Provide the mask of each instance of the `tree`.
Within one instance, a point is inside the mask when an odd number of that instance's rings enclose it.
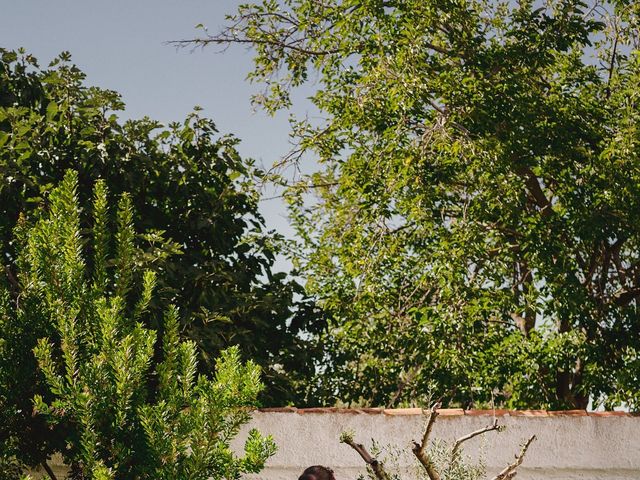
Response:
[[[133,221],[139,231],[152,235],[161,232],[180,246],[182,255],[166,257],[153,265],[159,287],[149,308],[160,313],[170,304],[181,305],[182,330],[198,344],[202,371],[210,371],[220,350],[231,345],[239,345],[244,358],[251,358],[263,368],[267,388],[262,395],[263,403],[273,405],[304,401],[300,381],[308,375],[316,353],[302,334],[322,326],[312,303],[301,296],[301,287],[290,277],[273,269],[276,256],[282,252],[283,242],[278,234],[266,230],[258,208],[259,195],[256,186],[262,173],[250,161],[241,159],[235,148],[238,141],[230,136],[218,136],[214,123],[194,112],[183,122],[165,126],[148,118],[121,123],[115,114],[125,107],[118,93],[84,85],[84,74],[71,63],[69,53],[63,53],[46,68],[40,68],[36,60],[26,53],[1,50],[0,71],[0,248],[8,276],[16,276],[16,254],[11,235],[20,214],[30,219],[37,215],[53,185],[62,180],[63,172],[70,168],[79,172],[78,194],[82,205],[90,201],[92,185],[100,178],[115,196],[128,191],[135,212]]]
[[[493,431],[502,431],[504,427],[498,425],[497,419],[490,425],[465,435],[455,440],[451,446],[441,441],[431,441],[431,435],[433,427],[438,415],[439,403],[435,403],[426,412],[426,422],[420,443],[413,441],[412,451],[419,465],[418,477],[430,480],[478,480],[485,477],[486,473],[484,464],[475,462],[465,456],[462,447],[464,443],[474,438]],[[382,461],[378,459],[378,452],[373,457],[364,445],[355,442],[353,432],[342,432],[340,439],[341,443],[345,443],[358,453],[365,463],[367,468],[367,478],[374,480],[398,480],[402,477],[397,473],[390,473]],[[495,475],[491,480],[510,480],[516,476],[518,467],[522,464],[526,453],[532,442],[536,439],[535,435],[530,437],[523,445],[519,454],[515,456],[515,460]],[[374,447],[378,448],[375,442]]]
[[[266,0],[241,6],[223,31],[179,44],[247,44],[255,48],[255,68],[249,78],[266,84],[266,90],[254,99],[270,111],[291,105],[290,90],[314,79],[313,103],[325,114],[326,122],[295,121],[292,128],[300,146],[287,160],[293,163],[314,154],[320,169],[289,186],[288,197],[305,248],[300,260],[310,294],[315,294],[330,316],[330,333],[321,339],[332,355],[318,379],[320,399],[383,405],[422,401],[429,392],[465,406],[486,404],[493,399],[506,406],[523,408],[578,408],[625,405],[636,410],[640,404],[640,311],[640,150],[638,146],[639,4],[627,1],[586,2],[573,0],[503,2],[494,0]]]
[[[17,264],[20,287],[17,297],[4,288],[0,310],[0,382],[3,404],[3,430],[12,425],[2,452],[30,464],[40,463],[46,467],[46,459],[58,450],[71,470],[71,478],[162,478],[237,479],[245,472],[258,472],[275,449],[273,442],[252,430],[245,446],[246,456],[238,459],[228,445],[248,418],[261,387],[259,368],[252,362],[242,365],[237,347],[222,352],[213,380],[197,373],[196,343],[179,339],[177,308],[169,307],[160,323],[163,347],[156,352],[156,332],[148,327],[152,313],[148,308],[154,295],[156,274],[150,269],[138,269],[131,199],[123,194],[119,203],[115,235],[111,235],[106,183],[96,182],[90,239],[82,232],[77,173],[68,170],[60,186],[51,191],[49,212],[21,233]],[[91,262],[86,261],[89,243],[93,253]],[[32,368],[37,359],[38,370]]]

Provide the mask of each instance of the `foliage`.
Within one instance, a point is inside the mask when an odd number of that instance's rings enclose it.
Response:
[[[160,313],[171,303],[181,306],[182,329],[198,346],[202,371],[210,371],[221,348],[239,344],[244,358],[252,358],[263,368],[267,388],[261,395],[264,403],[279,405],[305,401],[300,379],[307,377],[316,354],[301,333],[321,327],[312,303],[302,297],[301,287],[273,267],[276,256],[281,252],[282,238],[266,229],[258,210],[259,197],[256,185],[262,173],[249,161],[241,159],[235,148],[238,142],[234,137],[218,135],[214,123],[194,112],[181,123],[172,123],[167,127],[149,118],[120,122],[116,114],[125,107],[117,92],[86,86],[83,73],[71,63],[69,53],[63,53],[44,69],[30,54],[1,50],[0,67],[0,247],[7,271],[15,276],[17,251],[11,235],[20,214],[33,219],[45,202],[46,195],[69,167],[79,172],[78,194],[82,205],[90,201],[93,182],[102,178],[113,195],[128,192],[133,208],[133,223],[145,236],[139,240],[147,250],[160,231],[179,245],[183,253],[154,260],[150,267],[157,272],[158,288],[149,308]]]
[[[3,450],[7,450],[4,447],[0,452],[0,472],[2,472],[5,479],[8,480],[30,480],[30,477],[25,475],[22,473],[26,468],[19,460],[14,457],[3,456]]]
[[[0,376],[4,393],[13,396],[3,409],[10,409],[9,421],[39,434],[30,438],[19,437],[41,448],[27,457],[24,448],[16,451],[28,463],[44,462],[53,451],[60,451],[71,470],[71,478],[145,478],[236,479],[246,472],[258,472],[275,448],[272,441],[252,430],[245,446],[245,457],[236,458],[228,445],[249,418],[249,412],[262,388],[258,367],[252,362],[242,365],[237,347],[224,351],[217,363],[213,380],[197,373],[196,343],[179,339],[178,309],[169,307],[160,323],[163,346],[155,352],[156,331],[150,329],[156,272],[138,266],[130,196],[122,195],[118,206],[116,228],[112,230],[105,183],[99,181],[95,186],[90,238],[82,231],[77,173],[68,170],[60,186],[51,190],[49,211],[32,226],[22,229],[18,261],[19,293],[13,298],[5,288],[0,312],[2,341]],[[38,338],[34,351],[41,375],[34,373],[29,347]],[[29,420],[33,398],[35,417],[45,428]],[[39,442],[41,435],[50,441]],[[90,263],[86,251],[92,251]]]
[[[441,440],[437,440],[432,443],[430,450],[430,456],[435,464],[442,473],[442,480],[478,480],[486,477],[486,467],[483,460],[475,461],[468,456],[461,453],[456,455],[452,459],[451,452],[452,446]],[[424,475],[424,469],[420,470],[424,479],[429,478]]]
[[[326,122],[293,122],[293,134],[299,140],[298,160],[314,154],[321,167],[289,188],[292,215],[305,246],[299,260],[311,292],[331,316],[330,334],[319,339],[332,354],[318,379],[317,398],[360,404],[386,405],[421,402],[430,391],[462,406],[497,404],[518,408],[586,408],[591,399],[594,406],[639,408],[640,342],[640,168],[638,90],[640,71],[638,2],[451,0],[267,0],[246,4],[230,17],[227,29],[191,43],[249,43],[255,48],[255,69],[249,76],[267,87],[255,100],[271,111],[291,105],[290,89],[313,80],[313,103],[325,114]]]
[[[486,477],[486,466],[482,457],[477,461],[467,455],[459,454],[452,458],[451,453],[452,445],[440,439],[435,439],[429,447],[429,455],[441,474],[441,480],[480,480]],[[394,445],[380,445],[373,439],[371,449],[371,454],[384,464],[386,470],[389,474],[390,480],[401,480],[407,477],[423,480],[429,480],[427,473],[420,463],[413,456],[409,458],[407,452]],[[378,480],[369,466],[365,475],[360,475],[360,479]],[[405,466],[412,461],[411,467]]]
[[[367,469],[366,476],[360,475],[359,480],[399,480],[408,474],[413,478],[428,480],[479,480],[486,477],[486,466],[481,452],[480,458],[476,460],[464,453],[463,444],[475,438],[493,431],[502,431],[505,427],[499,426],[496,418],[493,424],[460,437],[451,443],[438,439],[431,440],[431,431],[438,415],[439,403],[435,403],[426,413],[426,419],[421,442],[413,442],[411,459],[407,457],[407,452],[395,445],[382,446],[373,438],[370,451],[362,444],[355,442],[353,431],[343,431],[339,441],[348,445],[364,459]],[[524,443],[520,452],[513,461],[496,474],[491,480],[508,480],[517,476],[517,470],[523,462],[528,449],[536,437],[532,436]]]

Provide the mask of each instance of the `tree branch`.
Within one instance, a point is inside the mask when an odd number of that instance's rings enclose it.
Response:
[[[516,474],[516,470],[522,463],[525,455],[531,443],[536,439],[535,435],[532,435],[523,446],[521,451],[516,457],[515,461],[507,466],[499,473],[491,480],[509,480],[513,478]]]
[[[425,469],[428,475],[430,480],[442,480],[434,465],[428,455],[426,451],[428,444],[429,437],[438,414],[437,410],[440,408],[440,402],[436,402],[431,408],[421,443],[414,442],[413,452]]]
[[[239,44],[264,45],[272,46],[281,48],[285,50],[290,50],[311,56],[322,56],[334,54],[341,52],[341,49],[320,50],[316,50],[305,48],[290,42],[288,43],[275,40],[241,38],[232,36],[212,36],[205,38],[200,38],[185,40],[170,41],[169,44],[179,47],[185,47],[190,45],[196,47],[201,46],[203,47],[212,44],[224,45]]]
[[[640,296],[640,287],[636,287],[629,289],[624,289],[620,291],[615,293],[613,299],[615,304],[619,306],[626,306],[634,300]]]
[[[616,24],[615,29],[615,35],[614,42],[611,55],[610,63],[608,71],[608,75],[606,89],[606,98],[609,99],[611,94],[611,89],[610,89],[615,67],[617,51],[619,39],[619,34],[618,29]]]
[[[498,425],[498,420],[499,419],[495,418],[493,424],[485,427],[481,429],[477,430],[457,439],[454,444],[451,453],[452,458],[455,457],[462,443],[471,439],[477,436],[481,435],[490,431],[497,430],[499,431],[502,427]]]
[[[356,451],[371,469],[378,480],[390,480],[390,477],[384,469],[383,464],[370,454],[363,445],[354,441],[351,434],[343,433],[341,436],[340,441],[348,445]]]
[[[51,479],[52,480],[57,480],[57,478],[53,471],[47,463],[46,461],[42,461],[41,464],[41,465]]]
[[[551,203],[545,194],[539,182],[538,178],[529,167],[520,167],[517,171],[520,175],[524,177],[526,187],[540,209],[542,215],[546,217],[550,216],[552,213],[552,205]]]
[[[5,268],[6,277],[10,284],[13,290],[12,294],[13,293],[16,293],[20,291],[20,284],[18,280],[16,278],[10,267],[7,265]]]
[[[626,272],[623,266],[622,262],[620,258],[620,252],[626,240],[625,238],[618,238],[609,248],[611,252],[612,258],[617,271],[619,277],[620,283],[624,285],[627,281]]]

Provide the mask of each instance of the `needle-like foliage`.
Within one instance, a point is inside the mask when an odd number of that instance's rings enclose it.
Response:
[[[103,479],[128,478],[151,479],[236,479],[246,472],[258,472],[275,449],[273,442],[254,431],[249,433],[244,456],[236,457],[229,444],[249,418],[250,410],[263,387],[258,366],[250,362],[242,364],[238,348],[225,350],[217,362],[213,379],[197,373],[197,351],[194,341],[180,341],[178,308],[170,307],[160,321],[162,342],[157,341],[158,333],[148,326],[157,275],[152,270],[140,268],[140,252],[136,245],[136,233],[132,225],[133,211],[128,195],[122,195],[117,209],[115,234],[111,235],[107,189],[100,181],[94,189],[92,236],[85,234],[80,227],[81,210],[77,193],[77,174],[69,170],[60,185],[51,192],[48,212],[32,226],[23,226],[19,276],[19,294],[14,298],[5,290],[0,311],[2,337],[0,375],[2,387],[13,387],[12,397],[5,400],[17,423],[25,416],[35,415],[48,428],[49,442],[43,444],[42,456],[59,450],[70,469],[70,479]],[[41,459],[36,456],[24,459],[27,464]]]

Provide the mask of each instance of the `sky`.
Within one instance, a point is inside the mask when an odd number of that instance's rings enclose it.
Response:
[[[71,51],[73,61],[87,74],[87,84],[119,91],[127,107],[121,118],[139,118],[145,115],[163,122],[179,121],[197,105],[204,109],[203,114],[215,121],[221,133],[232,133],[242,140],[238,148],[242,156],[255,159],[258,164],[267,167],[290,150],[288,112],[282,112],[273,117],[252,108],[249,97],[260,90],[260,86],[250,84],[245,78],[252,67],[251,52],[243,47],[234,47],[221,54],[215,47],[194,50],[177,49],[165,42],[198,36],[196,25],[201,23],[214,33],[224,22],[225,14],[233,12],[242,1],[234,0],[112,0],[108,1],[82,0],[0,0],[0,46],[9,49],[23,47],[45,65],[62,51]],[[288,236],[292,235],[282,200],[274,199],[261,202],[261,209],[268,226]],[[297,101],[292,113],[302,117],[312,111],[304,91],[296,95]]]

